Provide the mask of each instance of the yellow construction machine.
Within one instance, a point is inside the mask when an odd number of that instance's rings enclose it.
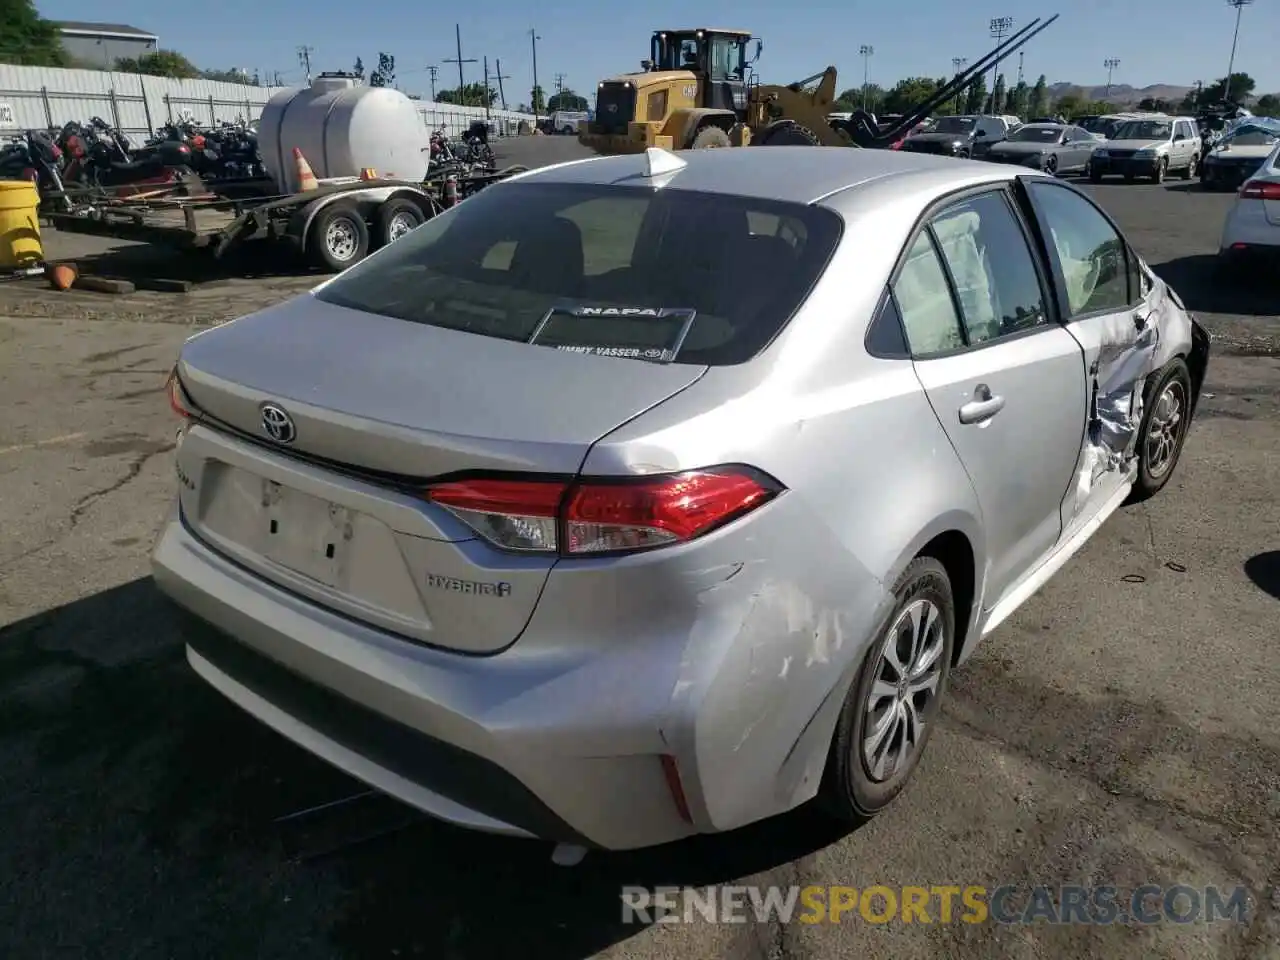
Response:
[[[595,118],[580,132],[579,141],[603,154],[636,153],[653,146],[672,150],[755,145],[817,145],[885,148],[900,140],[919,123],[1056,20],[1057,14],[1044,21],[1036,18],[943,86],[889,129],[881,128],[873,115],[859,110],[847,118],[831,116],[837,92],[837,72],[834,65],[802,81],[786,85],[761,85],[751,69],[762,52],[762,42],[748,31],[710,28],[658,31],[652,35],[650,58],[641,62],[642,71],[610,78],[597,84]],[[748,58],[748,46],[755,40],[754,54]]]

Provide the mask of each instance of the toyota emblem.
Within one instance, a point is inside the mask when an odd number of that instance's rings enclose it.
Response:
[[[265,434],[272,440],[278,443],[285,444],[291,443],[296,437],[296,428],[292,419],[284,409],[274,403],[263,403],[260,409],[262,427]]]

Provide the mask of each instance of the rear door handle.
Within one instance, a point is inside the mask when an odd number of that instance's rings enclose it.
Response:
[[[958,413],[960,423],[966,425],[981,424],[991,419],[1004,408],[1005,400],[1002,396],[993,395],[987,385],[980,383],[973,393],[975,399],[961,406]]]

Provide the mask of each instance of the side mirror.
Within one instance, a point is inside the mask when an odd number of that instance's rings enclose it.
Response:
[[[763,47],[762,40],[756,39],[755,52],[753,57],[753,61],[758,60],[761,55]]]
[[[652,70],[653,66],[653,60],[645,59],[640,62],[643,71],[648,72]]]
[[[975,139],[981,138],[985,138],[987,135],[986,131],[979,129],[973,135]]]

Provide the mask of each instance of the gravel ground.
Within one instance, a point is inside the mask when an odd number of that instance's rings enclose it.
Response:
[[[1227,198],[1173,186],[1097,187],[1094,192],[1217,335],[1205,401],[1172,484],[1149,504],[1122,510],[1063,572],[986,641],[958,675],[933,744],[910,789],[887,815],[846,837],[823,834],[801,815],[651,852],[589,858],[574,870],[550,866],[545,847],[468,834],[414,818],[403,830],[355,844],[369,827],[404,822],[403,808],[372,798],[350,804],[344,813],[276,823],[286,813],[358,793],[359,787],[240,714],[193,677],[183,660],[174,618],[147,578],[147,552],[171,501],[173,425],[160,389],[191,325],[304,289],[314,277],[243,279],[187,295],[34,297],[12,284],[0,293],[0,623],[0,956],[19,958],[472,958],[869,958],[1280,958],[1280,752],[1273,727],[1280,675],[1272,649],[1280,591],[1275,495],[1280,479],[1280,297],[1273,291],[1224,292],[1209,282],[1208,265]],[[1013,927],[978,924],[623,924],[619,886],[718,882],[853,885],[1246,884],[1253,892],[1250,923]],[[579,154],[574,140],[541,137],[506,146],[513,162],[552,162]]]

